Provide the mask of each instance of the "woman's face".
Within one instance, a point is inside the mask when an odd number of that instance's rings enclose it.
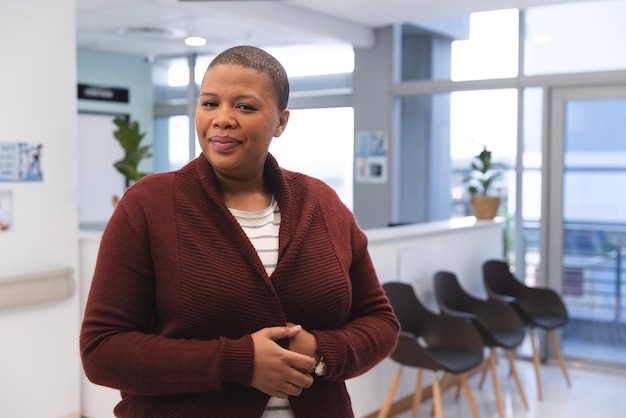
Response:
[[[196,128],[200,145],[205,156],[209,161],[220,178],[241,181],[252,180],[262,178],[265,159],[273,136],[279,136],[287,125],[289,110],[278,110],[277,99],[267,75],[239,65],[229,64],[221,64],[209,69],[205,75],[201,88],[196,114]]]

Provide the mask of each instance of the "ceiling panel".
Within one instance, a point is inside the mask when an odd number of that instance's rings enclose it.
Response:
[[[77,0],[77,40],[79,47],[105,50],[148,57],[158,55],[180,55],[195,51],[201,53],[214,53],[233,45],[244,43],[260,46],[308,43],[345,43],[364,48],[373,46],[373,29],[395,23],[403,23],[435,18],[463,16],[473,11],[490,10],[514,7],[524,7],[567,2],[568,0],[334,0],[231,1],[126,0]],[[178,31],[184,34],[206,37],[208,41],[206,47],[192,48],[184,45],[183,40],[153,35],[147,30],[131,35],[120,35],[117,30],[129,27]]]

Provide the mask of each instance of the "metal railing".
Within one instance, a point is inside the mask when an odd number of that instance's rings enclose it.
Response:
[[[572,318],[620,322],[626,321],[626,290],[624,284],[626,272],[626,224],[565,223],[564,227],[563,242],[562,277],[562,294]],[[538,271],[536,263],[539,259],[539,232],[537,226],[530,223],[523,226],[526,239],[527,278],[536,279]]]

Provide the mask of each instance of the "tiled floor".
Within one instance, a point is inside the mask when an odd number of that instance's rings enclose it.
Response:
[[[507,378],[506,361],[499,362],[500,379],[507,418],[617,418],[626,417],[626,372],[599,371],[569,365],[569,370],[572,386],[568,387],[560,369],[557,364],[542,365],[543,401],[538,401],[534,369],[531,362],[519,359],[516,364],[522,380],[529,406],[527,411],[518,394],[513,377]],[[478,389],[479,375],[470,378],[469,383],[482,418],[498,418],[493,388],[489,376],[482,389]],[[471,413],[463,392],[458,401],[454,398],[456,390],[452,389],[443,393],[443,418],[472,418]],[[431,418],[432,401],[428,400],[421,405],[419,416],[423,418]],[[411,418],[411,411],[406,411],[394,418]]]

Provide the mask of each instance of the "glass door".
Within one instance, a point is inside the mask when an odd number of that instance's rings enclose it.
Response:
[[[597,88],[555,89],[550,96],[551,119],[548,138],[544,147],[544,162],[549,171],[544,181],[544,209],[542,260],[541,274],[548,285],[561,291],[570,315],[570,323],[560,332],[563,354],[570,359],[626,365],[626,276],[625,272],[626,244],[626,86]]]

